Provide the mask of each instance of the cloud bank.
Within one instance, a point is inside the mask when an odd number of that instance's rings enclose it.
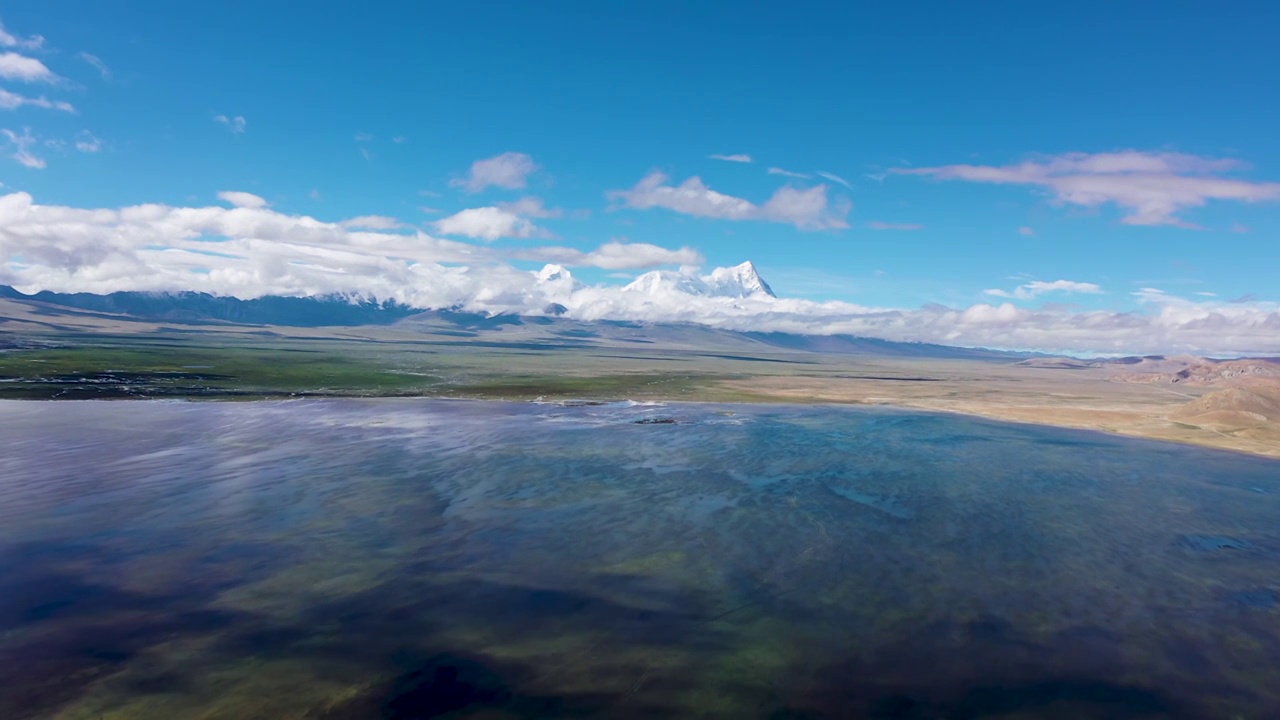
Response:
[[[278,212],[254,194],[225,190],[220,197],[234,206],[174,207],[155,203],[104,210],[40,205],[23,191],[0,196],[0,282],[26,292],[199,291],[245,298],[273,295],[304,296],[338,294],[398,302],[421,308],[459,307],[482,312],[540,313],[549,302],[562,304],[571,318],[697,323],[729,329],[823,334],[844,333],[901,341],[926,341],[958,345],[1105,353],[1192,352],[1211,354],[1280,354],[1280,304],[1256,301],[1189,300],[1148,288],[1135,295],[1142,309],[1136,312],[1075,312],[1059,304],[1027,309],[1008,302],[957,308],[935,305],[914,309],[868,307],[850,303],[764,297],[709,297],[680,290],[682,282],[663,283],[664,292],[643,292],[615,285],[585,285],[552,272],[545,277],[511,266],[516,260],[628,271],[657,266],[688,266],[687,274],[704,260],[695,250],[613,240],[590,252],[566,247],[497,248],[437,238],[420,231],[392,230],[393,217],[367,216],[336,223]],[[1031,282],[1001,294],[1023,302],[1051,292],[1102,292],[1100,286],[1076,281]]]

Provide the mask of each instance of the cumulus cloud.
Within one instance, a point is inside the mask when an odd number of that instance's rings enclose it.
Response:
[[[0,78],[31,83],[37,82],[50,83],[58,82],[62,79],[53,72],[39,60],[11,52],[0,53]]]
[[[422,308],[464,305],[478,310],[513,311],[540,310],[547,302],[538,292],[531,275],[504,264],[514,259],[613,269],[636,269],[665,264],[701,263],[701,256],[687,248],[671,250],[647,244],[612,241],[593,251],[556,247],[503,250],[433,237],[419,231],[388,232],[369,228],[387,226],[389,218],[368,216],[337,223],[281,213],[252,201],[232,207],[173,207],[154,203],[109,210],[37,205],[28,193],[0,195],[0,282],[31,292],[43,289],[66,292],[161,291],[195,290],[246,298],[268,295],[304,296],[338,293],[400,302]]]
[[[255,209],[268,207],[270,205],[265,199],[257,195],[251,193],[240,191],[222,191],[217,193],[217,197],[221,200],[239,208],[246,208]]]
[[[1,129],[0,133],[9,141],[11,152],[10,157],[26,167],[34,169],[45,169],[46,161],[32,152],[31,148],[39,143],[38,138],[32,135],[29,128],[24,128],[21,136],[11,129]]]
[[[747,154],[713,154],[708,156],[711,159],[739,163],[752,163],[753,161],[752,157]]]
[[[920,230],[925,227],[921,224],[884,222],[880,221],[872,221],[867,223],[868,227],[873,230],[882,230],[911,231]]]
[[[550,237],[550,234],[516,212],[499,207],[490,206],[467,209],[433,223],[435,230],[442,234],[492,241],[502,238],[521,238]]]
[[[228,117],[220,114],[213,117],[213,120],[227,127],[230,132],[237,135],[243,134],[246,130],[247,122],[243,116]]]
[[[1033,281],[1020,286],[1011,291],[1007,291],[999,289],[990,289],[984,290],[984,294],[1006,298],[1025,299],[1032,299],[1046,293],[1067,293],[1100,294],[1104,292],[1097,284],[1064,280],[1050,281]]]
[[[759,220],[791,224],[803,230],[842,229],[849,227],[845,219],[850,209],[847,203],[829,203],[825,184],[806,189],[782,186],[764,204],[756,205],[747,200],[717,192],[706,186],[699,177],[691,177],[677,186],[668,185],[669,178],[665,173],[654,171],[629,190],[610,191],[607,195],[609,199],[626,207],[638,209],[663,208],[679,213],[699,217],[740,221],[747,220]]]
[[[76,112],[74,106],[67,102],[61,101],[51,101],[44,96],[30,97],[7,91],[0,87],[0,110],[15,110],[23,106],[27,106],[58,110],[70,113]]]
[[[849,188],[853,187],[848,181],[841,177],[832,173],[824,171],[816,171],[816,175]]]
[[[545,219],[546,218],[559,218],[564,213],[558,208],[546,208],[541,199],[534,197],[524,197],[514,202],[504,203],[499,203],[498,207],[509,212],[526,217]]]
[[[103,80],[110,80],[112,76],[112,72],[105,62],[95,55],[85,52],[81,52],[76,56],[87,63],[99,72]]]
[[[507,189],[520,189],[526,186],[528,176],[539,168],[528,154],[516,152],[507,152],[495,157],[474,161],[466,178],[451,180],[450,186],[459,187],[470,193],[477,193],[491,186]]]
[[[802,179],[810,179],[812,176],[808,174],[786,170],[778,167],[770,167],[767,172],[769,175],[777,175],[791,178]]]
[[[1155,153],[1127,150],[1113,153],[1072,153],[1029,160],[1018,164],[1001,166],[955,165],[920,168],[894,168],[894,174],[930,176],[939,179],[988,183],[1029,185],[1046,189],[1056,202],[1091,208],[1112,204],[1126,211],[1120,222],[1131,225],[1168,225],[1192,228],[1197,227],[1178,216],[1184,210],[1203,206],[1210,200],[1253,202],[1280,200],[1280,183],[1247,181],[1222,176],[1229,172],[1243,169],[1244,164],[1234,159],[1210,158],[1178,153]]]
[[[38,35],[33,35],[24,38],[10,33],[0,21],[0,47],[16,47],[22,49],[34,50],[42,47],[45,41],[45,37]]]

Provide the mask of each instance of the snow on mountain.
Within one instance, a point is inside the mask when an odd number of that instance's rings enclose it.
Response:
[[[536,274],[538,281],[542,283],[560,281],[567,279],[572,279],[572,275],[569,270],[558,264],[547,264]]]
[[[698,276],[691,273],[667,271],[652,271],[641,275],[623,289],[624,292],[644,293],[650,295],[664,295],[672,293],[681,293],[703,297],[744,298],[776,297],[772,290],[760,276],[752,262],[748,261],[734,267],[714,269],[709,275]]]
[[[758,295],[764,295],[770,297],[776,297],[773,291],[760,275],[752,262],[748,261],[737,266],[729,268],[717,268],[702,279],[708,286],[714,288],[713,296],[747,297]]]

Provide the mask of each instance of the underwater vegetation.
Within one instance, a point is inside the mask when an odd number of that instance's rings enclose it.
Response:
[[[986,718],[1271,718],[1280,710],[1280,462],[1090,433],[875,408],[580,402],[515,403],[387,398],[214,403],[0,403],[0,716],[7,719],[306,718],[311,720],[604,717],[969,719]]]

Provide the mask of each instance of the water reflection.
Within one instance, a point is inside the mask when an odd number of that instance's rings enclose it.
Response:
[[[246,403],[0,403],[0,718],[209,718],[644,717],[1104,718],[1273,717],[1280,711],[1279,463],[1247,457],[1090,434],[885,410],[695,405],[551,405],[409,400]]]

